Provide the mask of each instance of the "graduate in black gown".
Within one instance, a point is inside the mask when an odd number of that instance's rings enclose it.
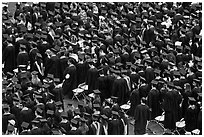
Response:
[[[149,107],[145,104],[146,100],[143,96],[141,99],[141,104],[137,105],[136,109],[135,110],[134,118],[135,120],[134,131],[135,135],[141,135],[146,133],[146,127],[150,118],[150,112]]]
[[[15,69],[16,64],[15,51],[15,47],[12,45],[14,44],[8,43],[7,47],[3,50],[2,57],[2,62],[4,65],[3,71],[6,75],[7,72],[13,72],[14,67]]]
[[[86,83],[88,86],[88,91],[89,93],[93,93],[93,90],[97,89],[97,79],[99,75],[98,73],[98,69],[94,66],[94,64],[93,60],[89,60],[88,63],[89,61],[89,67],[90,67],[87,73]]]
[[[159,100],[160,96],[160,94],[156,87],[156,86],[158,83],[158,82],[154,80],[150,83],[152,83],[152,88],[149,93],[147,99],[147,105],[149,106],[151,113],[151,119],[153,119],[161,114],[161,113],[160,98]]]
[[[69,98],[72,98],[73,94],[73,91],[71,91],[77,87],[77,77],[76,68],[74,64],[74,60],[71,58],[70,58],[67,63],[68,63],[68,67],[65,70],[63,76],[65,79],[65,80],[62,87],[63,89],[63,93],[64,95],[68,95]]]

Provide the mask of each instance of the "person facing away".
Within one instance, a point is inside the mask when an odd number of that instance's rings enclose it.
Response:
[[[141,135],[146,133],[146,127],[150,118],[150,111],[149,107],[145,104],[146,100],[145,96],[144,98],[143,96],[141,99],[141,104],[137,105],[136,109],[135,110],[134,117],[135,121],[134,130],[135,135]]]

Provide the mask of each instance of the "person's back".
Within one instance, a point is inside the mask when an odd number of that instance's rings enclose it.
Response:
[[[146,130],[147,120],[148,122],[150,114],[149,107],[144,103],[146,99],[144,98],[141,99],[141,104],[137,105],[135,112],[134,119],[135,117],[135,128],[134,130],[135,134],[145,134]]]

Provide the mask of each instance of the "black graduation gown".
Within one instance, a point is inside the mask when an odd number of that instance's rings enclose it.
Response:
[[[97,68],[90,68],[88,71],[87,76],[86,83],[88,86],[88,90],[90,94],[91,92],[92,94],[93,90],[97,89],[97,84],[98,72]]]
[[[31,135],[31,132],[27,130],[25,130],[19,133],[21,134],[18,135]]]
[[[140,86],[139,89],[140,97],[147,97],[148,94],[150,89],[149,90],[149,85],[148,84],[144,84]]]
[[[14,115],[16,119],[17,124],[16,122],[16,124],[18,129],[19,129],[21,125],[19,123],[20,117],[20,113],[21,109],[16,106],[12,106],[11,109],[11,114],[15,114]]]
[[[54,78],[60,78],[60,61],[58,57],[59,56],[53,55],[55,56],[50,57],[50,59],[48,59],[46,64],[45,67],[45,75],[49,74],[53,74],[54,76]]]
[[[77,87],[77,77],[76,68],[73,64],[73,66],[70,66],[66,68],[66,71],[65,69],[63,76],[64,74],[64,79],[67,74],[71,75],[70,76],[67,80],[66,78],[65,80],[62,87],[63,89],[63,94],[67,94],[69,98],[72,98],[73,94],[73,91],[71,91]]]
[[[118,78],[117,80],[116,78],[113,84],[112,90],[111,92],[112,96],[118,97],[118,101],[117,99],[119,105],[125,104],[127,100],[127,96],[126,96],[128,92],[128,88],[126,80],[122,78]]]
[[[8,121],[9,120],[13,119],[14,120],[16,121],[15,116],[13,114],[7,113],[9,114],[3,114],[2,117],[2,131],[5,135],[7,129]]]
[[[147,84],[150,84],[151,82],[154,78],[154,69],[152,68],[147,68],[145,71],[145,76]]]
[[[29,60],[29,56],[27,52],[20,52],[17,57],[17,66],[20,65],[26,65],[27,67]]]
[[[115,80],[115,76],[111,75],[108,75],[107,78],[107,91],[111,91],[113,86],[113,84]],[[111,96],[111,92],[108,92],[107,94],[107,98],[110,98]]]
[[[34,117],[34,113],[29,107],[28,110],[21,110],[20,115],[20,124],[22,124],[22,122],[26,122],[29,123],[33,120],[35,116]]]
[[[197,124],[198,114],[198,110],[196,106],[193,110],[192,108],[187,108],[184,119],[185,119],[186,126],[185,127],[186,131],[190,132],[195,129],[197,128]]]
[[[34,128],[36,129],[31,129],[30,134],[31,135],[43,135],[43,131],[42,128]]]
[[[65,134],[67,134],[71,129],[71,127],[69,121],[65,122],[67,123],[63,122],[61,122],[60,121],[59,126],[65,130],[66,131]]]
[[[159,91],[156,89],[151,89],[148,95],[147,105],[152,109],[151,114],[151,119],[153,119],[161,114],[161,108],[159,100],[160,101],[159,99],[160,97]]]
[[[68,133],[68,135],[82,135],[81,130],[77,129],[75,130],[70,130]]]
[[[13,72],[14,67],[15,69],[16,64],[15,49],[15,47],[13,46],[7,46],[3,52],[2,55],[2,63],[4,63],[4,67],[3,71],[6,75],[6,72]]]
[[[109,135],[120,135],[120,120],[118,119],[114,119],[110,121],[108,127],[108,131]]]
[[[33,70],[33,64],[34,64],[37,53],[39,53],[39,50],[36,48],[34,48],[30,50],[29,55],[30,62],[31,66],[31,70]]]
[[[168,91],[165,95],[163,105],[165,113],[164,123],[164,127],[167,128],[171,129],[175,129],[176,125],[176,121],[175,112],[176,111],[175,108],[174,96],[172,91]]]
[[[63,79],[63,73],[68,66],[67,62],[68,60],[68,58],[64,56],[63,56],[61,57],[60,58],[60,81],[64,80]]]
[[[85,82],[87,74],[88,69],[88,65],[85,61],[84,63],[78,63],[76,64],[77,72],[77,85],[78,85]]]
[[[99,78],[98,76],[97,83],[98,87],[97,85],[98,88],[100,92],[101,90],[101,96],[100,96],[102,100],[102,101],[106,98],[108,98],[108,93],[109,91],[107,89],[107,76],[100,76]]]
[[[130,97],[130,104],[131,102],[130,108],[128,113],[130,116],[134,116],[134,111],[135,113],[136,106],[140,104],[140,99],[139,90],[138,89],[134,89],[131,94]]]
[[[134,116],[135,122],[135,126],[134,124],[135,130],[135,134],[145,134],[146,130],[147,119],[148,120],[149,120],[150,114],[149,107],[146,105],[144,105],[140,104],[136,107]]]

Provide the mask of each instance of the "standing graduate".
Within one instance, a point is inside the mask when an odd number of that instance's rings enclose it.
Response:
[[[29,62],[29,56],[27,52],[26,51],[26,46],[21,44],[20,45],[20,51],[18,55],[17,56],[17,66],[22,65],[28,66]]]
[[[97,89],[97,79],[99,75],[98,72],[97,68],[94,66],[94,62],[91,58],[88,62],[89,63],[89,67],[90,67],[87,73],[86,83],[88,86],[88,91],[89,93],[93,93],[93,90]]]
[[[65,80],[62,87],[63,89],[63,93],[64,95],[68,95],[69,98],[72,98],[73,94],[73,91],[71,91],[77,87],[77,77],[76,68],[74,64],[74,60],[71,58],[70,58],[67,63],[68,63],[68,67],[65,70],[63,74],[63,76],[65,79]]]
[[[156,86],[158,83],[158,82],[154,80],[150,83],[152,83],[152,88],[149,93],[147,99],[147,105],[149,106],[151,113],[151,119],[153,119],[161,114],[160,101],[160,94],[156,87]]]
[[[140,104],[136,107],[134,117],[135,121],[134,130],[135,135],[142,135],[146,133],[146,127],[148,123],[148,121],[150,118],[150,112],[149,107],[145,104],[146,100],[143,96],[141,99],[141,104]]]
[[[12,43],[8,43],[7,47],[3,50],[2,57],[2,62],[4,65],[3,71],[6,75],[7,72],[12,72],[16,65],[14,64],[16,64],[15,53],[15,48]]]

